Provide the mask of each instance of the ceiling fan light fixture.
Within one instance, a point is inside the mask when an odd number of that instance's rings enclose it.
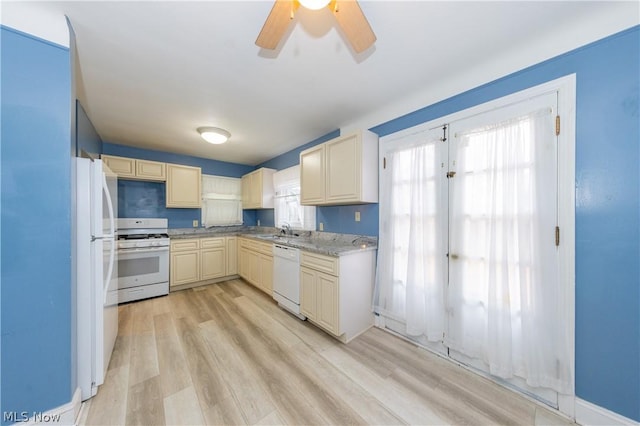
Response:
[[[231,134],[227,131],[223,129],[215,127],[201,127],[197,129],[198,132],[205,141],[212,144],[222,144],[226,142],[230,138]]]
[[[299,0],[299,3],[303,6],[308,9],[314,10],[318,10],[323,8],[327,6],[330,2],[330,0]]]

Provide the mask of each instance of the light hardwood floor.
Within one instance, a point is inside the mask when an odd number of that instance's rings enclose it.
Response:
[[[79,424],[134,425],[301,424],[370,424],[374,425],[427,424],[484,425],[491,424],[570,424],[566,420],[518,395],[381,330],[373,328],[346,346],[308,323],[300,321],[282,310],[267,296],[239,279],[226,282],[172,293],[167,296],[119,306],[119,332],[105,382],[83,411]]]

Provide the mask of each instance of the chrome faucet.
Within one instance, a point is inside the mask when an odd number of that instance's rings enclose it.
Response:
[[[284,223],[282,228],[281,233],[284,233],[286,235],[291,235],[291,229],[289,224],[288,223]]]

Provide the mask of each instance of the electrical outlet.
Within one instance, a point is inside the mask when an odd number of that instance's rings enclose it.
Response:
[[[197,228],[198,226],[198,220],[193,220],[193,223],[192,224],[194,228]]]
[[[319,224],[319,231],[323,231],[324,229],[324,225],[321,221]]]
[[[358,211],[356,211],[355,214],[355,220],[356,222],[360,222],[361,218],[360,212]]]
[[[261,222],[259,218],[257,221],[257,226],[261,226]]]

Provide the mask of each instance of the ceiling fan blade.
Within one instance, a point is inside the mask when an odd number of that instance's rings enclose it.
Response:
[[[300,4],[294,0],[276,0],[272,9],[266,20],[262,29],[256,40],[255,44],[262,48],[274,50],[275,49],[283,36],[293,16],[293,14]]]
[[[377,39],[370,26],[359,5],[356,0],[335,0],[330,5],[332,11],[338,23],[345,34],[352,47],[356,53],[360,53],[370,47]]]

